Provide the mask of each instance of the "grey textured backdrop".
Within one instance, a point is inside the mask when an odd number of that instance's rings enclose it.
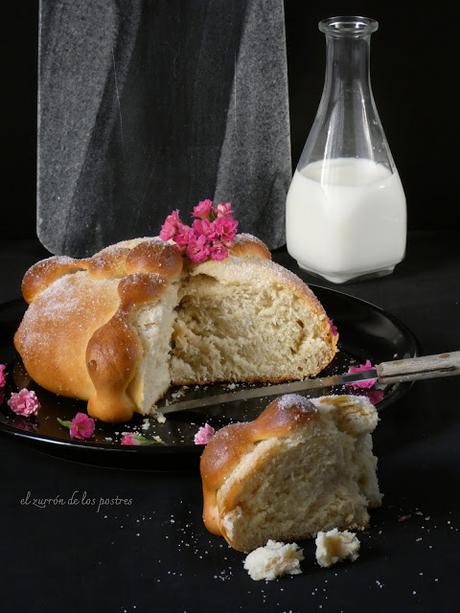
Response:
[[[40,8],[40,30],[38,132],[38,235],[43,244],[53,253],[83,256],[113,242],[130,237],[156,234],[167,212],[177,207],[187,216],[197,200],[207,197],[233,202],[241,230],[257,234],[273,248],[284,244],[284,206],[291,173],[286,57],[283,0],[165,0],[42,0]]]

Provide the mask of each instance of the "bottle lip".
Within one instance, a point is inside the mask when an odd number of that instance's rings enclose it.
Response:
[[[369,17],[357,16],[337,16],[321,20],[318,25],[320,31],[325,34],[337,37],[349,37],[358,38],[367,36],[375,32],[379,26],[378,21]]]

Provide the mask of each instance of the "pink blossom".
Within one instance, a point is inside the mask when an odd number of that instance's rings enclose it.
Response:
[[[237,230],[238,222],[230,217],[218,217],[213,223],[214,228],[217,235],[222,241],[227,245],[231,244],[235,236]]]
[[[338,336],[338,331],[337,327],[334,323],[332,319],[329,318],[330,329],[331,331],[332,336]]]
[[[210,255],[211,259],[216,260],[223,260],[227,258],[228,256],[228,250],[221,242],[217,241],[212,244],[210,248]]]
[[[193,212],[193,217],[204,220],[209,220],[210,216],[213,211],[213,203],[210,199],[206,199],[201,201],[194,207]]]
[[[141,442],[137,440],[136,435],[133,433],[123,433],[121,440],[121,445],[139,445],[142,443]]]
[[[200,263],[206,260],[209,256],[210,252],[209,248],[207,244],[207,240],[205,236],[201,235],[202,236],[191,238],[186,250],[186,255],[192,262],[196,263]]]
[[[25,388],[16,393],[12,393],[7,403],[11,410],[18,415],[26,416],[36,415],[40,408],[40,404],[34,391],[30,391]]]
[[[182,223],[178,225],[177,233],[174,238],[175,243],[179,248],[181,252],[185,251],[191,239],[194,235],[194,231],[189,227]]]
[[[353,366],[348,369],[348,373],[351,374],[366,371],[372,369],[374,367],[370,360],[367,359],[365,363],[358,366]],[[355,389],[359,388],[366,389],[373,387],[377,381],[377,379],[368,379],[370,380],[360,381],[355,382],[348,384]]]
[[[4,387],[6,383],[6,375],[5,371],[6,369],[6,365],[4,364],[0,364],[0,388]]]
[[[207,220],[195,220],[192,225],[193,230],[197,238],[198,237],[203,236],[208,240],[206,241],[211,241],[217,238],[217,233],[215,225],[216,222],[211,222]]]
[[[180,251],[188,257],[193,263],[200,263],[210,258],[214,260],[222,260],[228,257],[228,249],[231,245],[237,231],[238,223],[233,217],[231,202],[221,202],[215,207],[210,199],[206,199],[199,202],[193,209],[194,220],[191,227],[182,223],[178,210],[173,211],[166,219],[161,229],[160,236],[163,240],[174,240]]]
[[[197,445],[205,445],[209,442],[216,432],[214,428],[207,423],[205,425],[200,427],[194,436],[194,443]]]
[[[232,206],[230,202],[225,203],[223,202],[218,204],[216,208],[217,216],[218,218],[227,216],[231,216],[233,215]]]
[[[122,435],[121,442],[120,440],[121,445],[131,446],[148,445],[161,444],[165,444],[163,440],[159,436],[155,436],[151,439],[149,439],[140,434],[134,433],[130,433],[126,432]]]
[[[77,439],[81,440],[90,438],[93,436],[95,428],[95,423],[94,419],[90,417],[86,414],[79,411],[75,416],[70,423],[70,427],[69,429],[71,438]]]
[[[366,391],[366,395],[369,399],[371,403],[375,405],[381,401],[382,401],[384,397],[384,393],[383,390],[377,389],[370,389]]]
[[[181,225],[181,222],[178,210],[174,210],[171,214],[167,216],[161,228],[160,234],[160,238],[166,241],[174,238],[178,230],[179,225]]]

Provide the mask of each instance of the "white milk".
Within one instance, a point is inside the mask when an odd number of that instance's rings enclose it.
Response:
[[[287,196],[286,227],[288,253],[298,261],[299,266],[336,283],[341,283],[358,276],[374,273],[385,274],[392,272],[395,265],[403,259],[405,251],[406,235],[406,201],[399,175],[391,172],[384,166],[368,159],[346,158],[337,158],[327,161],[321,160],[310,164],[295,173]]]

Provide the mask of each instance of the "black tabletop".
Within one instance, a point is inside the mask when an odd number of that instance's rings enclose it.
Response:
[[[224,541],[206,532],[202,522],[200,481],[196,465],[181,473],[109,469],[65,461],[46,455],[26,443],[0,436],[0,490],[2,567],[0,571],[0,611],[49,613],[66,611],[161,612],[229,611],[326,612],[435,611],[439,613],[458,610],[460,534],[460,417],[457,380],[451,378],[417,383],[405,398],[383,412],[374,439],[379,462],[379,476],[384,499],[382,508],[371,512],[371,527],[360,535],[362,553],[356,563],[344,563],[325,570],[315,564],[313,541],[301,543],[305,553],[302,575],[269,582],[252,582],[243,567],[244,555],[230,549]],[[418,233],[410,235],[406,260],[391,277],[343,286],[342,290],[375,303],[394,313],[418,335],[424,354],[460,349],[460,235],[456,233]],[[20,281],[26,267],[47,254],[36,242],[11,240],[0,245],[0,262],[3,278],[0,291],[0,302],[18,298]],[[293,262],[284,250],[275,253],[273,258],[289,267]]]

